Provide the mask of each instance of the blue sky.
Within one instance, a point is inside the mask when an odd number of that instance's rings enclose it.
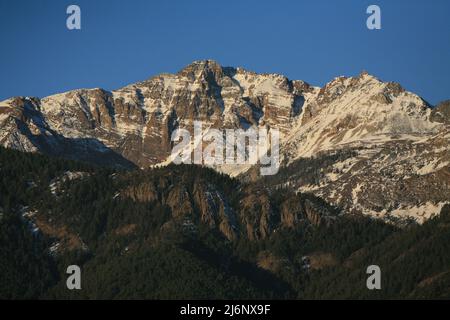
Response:
[[[273,1],[233,0],[229,1],[111,0],[28,0],[0,0],[0,100],[19,95],[40,97],[77,88],[101,87],[107,89],[115,89],[130,83],[145,79],[162,72],[175,72],[194,60],[213,59],[226,66],[240,66],[258,72],[282,73],[292,79],[301,79],[315,85],[322,85],[339,75],[355,76],[365,69],[383,80],[400,82],[406,89],[416,92],[432,104],[450,98],[450,0],[405,0],[371,1],[357,0]],[[70,31],[66,28],[66,7],[71,4],[80,5],[82,15],[82,30]],[[371,31],[366,28],[366,8],[371,4],[380,5],[382,14],[382,29]]]

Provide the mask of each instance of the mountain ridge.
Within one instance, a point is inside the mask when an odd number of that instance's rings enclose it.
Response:
[[[321,168],[325,172],[318,184],[301,184],[302,179],[284,181],[295,191],[316,193],[331,203],[355,213],[363,213],[383,217],[392,213],[402,218],[404,209],[424,207],[424,211],[414,216],[415,220],[422,221],[429,218],[448,201],[450,153],[449,106],[445,102],[434,109],[419,96],[404,89],[398,83],[382,81],[366,72],[354,77],[336,77],[320,89],[300,80],[291,80],[282,75],[272,73],[260,74],[240,68],[224,67],[212,60],[198,60],[174,74],[162,74],[110,91],[98,88],[75,90],[42,98],[16,97],[0,102],[0,145],[23,151],[40,152],[101,164],[143,168],[168,163],[172,148],[171,135],[176,128],[187,128],[192,134],[194,121],[202,121],[207,128],[219,128],[246,129],[250,127],[280,130],[281,140],[280,153],[283,167],[288,168],[301,159],[326,157],[345,150],[351,151],[354,156]],[[214,167],[232,176],[255,176],[250,165]],[[400,190],[405,183],[421,187],[410,187],[412,196],[406,196]],[[373,198],[374,191],[383,195]],[[382,191],[379,186],[388,186]]]

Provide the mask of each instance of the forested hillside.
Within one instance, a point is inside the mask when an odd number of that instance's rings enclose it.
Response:
[[[293,193],[282,188],[268,189],[257,183],[239,181],[205,168],[193,166],[170,166],[162,168],[129,171],[96,167],[85,164],[0,148],[0,299],[67,298],[112,299],[151,298],[164,299],[202,298],[235,299],[258,298],[293,299],[332,298],[450,298],[450,209],[447,205],[439,216],[420,226],[415,224],[402,229],[380,221],[358,215],[349,215],[311,195]],[[80,265],[82,272],[82,291],[66,289],[66,267],[73,264]],[[366,267],[373,264],[380,265],[382,273],[382,290],[366,289]]]

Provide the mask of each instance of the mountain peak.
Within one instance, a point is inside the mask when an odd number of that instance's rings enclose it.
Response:
[[[222,67],[219,63],[214,60],[206,59],[208,60],[198,60],[193,62],[185,67],[176,74],[186,76],[189,78],[197,78],[201,75],[207,74],[207,73],[211,72],[215,74],[220,73],[222,73]]]

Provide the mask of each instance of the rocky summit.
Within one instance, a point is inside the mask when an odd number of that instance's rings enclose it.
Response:
[[[217,166],[216,170],[247,180],[255,180],[265,184],[270,189],[288,188],[298,192],[309,192],[321,197],[331,204],[349,213],[364,214],[392,221],[412,220],[421,223],[440,212],[441,208],[450,201],[450,102],[444,102],[434,107],[417,95],[404,89],[400,84],[382,81],[365,72],[355,77],[337,77],[321,88],[313,86],[302,80],[291,80],[280,74],[258,74],[241,68],[223,67],[213,60],[195,61],[175,74],[164,74],[112,91],[97,88],[75,90],[42,98],[26,97],[14,97],[0,102],[0,145],[26,152],[37,152],[109,166],[145,168],[169,163],[172,148],[171,135],[177,127],[192,130],[194,121],[201,121],[207,128],[236,129],[260,128],[277,129],[280,133],[282,167],[276,176],[263,178],[258,175],[255,166]],[[140,197],[136,190],[129,190],[130,197]],[[198,189],[197,196],[204,192]]]

